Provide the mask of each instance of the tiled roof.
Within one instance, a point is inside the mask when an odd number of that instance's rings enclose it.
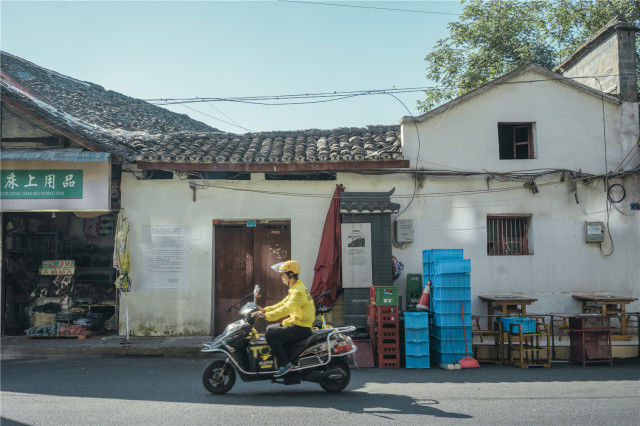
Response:
[[[398,160],[402,158],[399,126],[369,126],[365,128],[341,128],[329,130],[313,130],[248,133],[243,135],[223,134],[198,134],[168,135],[153,145],[143,149],[137,160],[151,162],[206,163],[296,163],[377,160]]]
[[[218,130],[190,118],[186,115],[178,114],[143,101],[104,88],[93,83],[81,81],[44,68],[18,57],[2,51],[0,59],[2,97],[9,101],[14,100],[23,107],[60,129],[71,133],[90,142],[102,150],[122,156],[126,160],[133,160],[142,149],[165,135],[177,132],[214,132]]]
[[[400,208],[400,204],[389,201],[391,196],[395,191],[395,187],[387,192],[342,192],[340,199],[340,213],[362,214],[398,213]]]
[[[44,68],[5,52],[1,52],[1,86],[3,98],[51,124],[58,129],[78,137],[92,145],[91,149],[100,150],[121,156],[125,160],[151,163],[236,164],[307,163],[402,160],[400,126],[368,126],[364,128],[342,128],[327,130],[284,131],[237,134],[223,132],[188,117],[104,88],[95,84],[78,80]]]

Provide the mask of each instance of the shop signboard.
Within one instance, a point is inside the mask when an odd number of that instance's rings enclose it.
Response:
[[[0,168],[0,185],[1,211],[6,212],[38,212],[51,211],[102,212],[111,210],[111,161],[103,161],[78,162],[70,161],[10,160],[6,160],[2,157]]]
[[[41,266],[39,269],[39,275],[74,275],[75,271],[75,260],[43,260]]]
[[[20,170],[10,169],[0,171],[0,177],[2,184],[0,191],[0,198],[5,199],[83,199],[83,169],[68,169]]]
[[[371,223],[341,223],[342,245],[342,284],[343,288],[362,288],[371,286],[373,281],[371,234]]]

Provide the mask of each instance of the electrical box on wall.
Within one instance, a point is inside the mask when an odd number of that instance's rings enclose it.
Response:
[[[394,221],[395,241],[398,243],[411,243],[414,239],[414,235],[413,220],[409,219],[402,220],[398,220]]]
[[[585,241],[588,243],[599,243],[604,241],[604,222],[585,222]]]

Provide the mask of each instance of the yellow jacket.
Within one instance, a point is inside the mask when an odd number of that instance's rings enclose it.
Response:
[[[305,327],[311,327],[315,319],[315,305],[305,285],[299,279],[289,290],[287,295],[283,300],[276,304],[264,308],[265,318],[268,321],[276,321],[283,317],[288,316],[282,323],[283,326],[294,325]]]

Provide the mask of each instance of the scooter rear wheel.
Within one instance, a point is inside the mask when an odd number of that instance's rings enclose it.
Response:
[[[348,365],[342,360],[338,359],[334,359],[327,365],[327,370],[342,370],[343,374],[342,378],[338,379],[328,379],[320,382],[320,386],[326,391],[332,393],[337,393],[342,391],[349,384],[350,378],[350,369]]]
[[[210,392],[214,394],[223,394],[229,391],[235,385],[236,375],[234,368],[224,360],[220,359],[212,362],[205,370],[202,378],[204,387]]]

